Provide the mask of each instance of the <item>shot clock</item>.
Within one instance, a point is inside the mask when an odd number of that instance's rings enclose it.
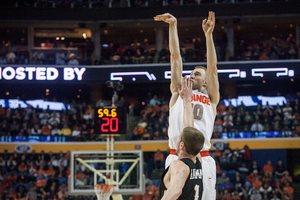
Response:
[[[121,108],[96,108],[95,111],[95,129],[94,129],[96,134],[126,134],[126,114],[125,109]]]

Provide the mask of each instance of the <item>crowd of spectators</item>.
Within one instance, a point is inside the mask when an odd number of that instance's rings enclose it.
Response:
[[[289,99],[287,99],[287,103],[283,106],[270,106],[267,102],[267,106],[256,105],[258,106],[246,107],[242,101],[240,106],[234,107],[231,103],[226,107],[221,100],[217,108],[217,114],[214,125],[212,138],[221,138],[222,134],[231,135],[236,134],[237,136],[239,132],[269,132],[273,131],[278,132],[282,132],[282,137],[300,137],[300,120],[299,99],[295,98],[291,104]],[[168,139],[168,129],[168,102],[164,100],[160,101],[156,95],[148,102],[149,102],[141,112],[140,120],[132,132],[129,139],[134,140],[147,140],[151,139],[153,140]]]
[[[275,165],[269,160],[263,165],[259,165],[255,160],[251,159],[251,153],[247,146],[242,150],[237,149],[231,150],[228,146],[222,150],[218,149],[211,154],[216,161],[217,169],[217,200],[292,200],[294,191],[293,184],[293,179],[283,162],[279,159]],[[70,152],[65,153],[61,152],[57,154],[50,152],[45,153],[44,151],[37,153],[34,150],[29,153],[8,153],[7,150],[0,154],[0,199],[7,200],[59,200],[74,199],[68,193],[67,178],[70,174]],[[132,195],[128,199],[137,200],[155,200],[159,199],[159,193],[158,188],[160,180],[154,179],[146,173],[145,190],[145,195]],[[151,154],[154,162],[145,161],[149,166],[152,162],[154,168],[164,170],[164,160],[168,153],[159,151]],[[86,167],[81,171],[79,166],[78,172],[75,178],[77,182],[88,178],[88,172]],[[95,199],[90,196],[84,199]],[[125,173],[129,167],[125,168]]]
[[[296,40],[293,34],[289,34],[286,38],[282,36],[277,38],[276,37],[272,37],[269,39],[262,38],[255,40],[238,40],[240,44],[236,44],[235,51],[236,49],[237,55],[237,59],[240,60],[267,60],[290,59],[298,59],[298,49],[296,44]]]
[[[28,64],[30,63],[29,56],[28,47],[26,43],[24,38],[23,38],[19,41],[21,42],[15,43],[10,41],[2,40],[0,46],[0,64]]]
[[[100,100],[90,104],[73,102],[69,105],[67,110],[58,111],[44,110],[38,107],[34,108],[29,105],[25,108],[19,107],[13,110],[9,107],[4,108],[0,105],[0,137],[5,136],[65,136],[72,137],[72,141],[88,141],[99,140],[98,134],[94,134],[94,107],[108,106],[112,103],[104,100]],[[231,103],[226,107],[221,100],[217,108],[217,115],[214,124],[212,138],[221,138],[225,133],[230,139],[233,134],[239,135],[240,132],[248,133],[265,132],[278,132],[283,133],[276,137],[299,137],[300,133],[300,119],[299,100],[297,97],[291,101],[287,98],[287,103],[283,106],[278,105],[273,107],[268,104],[264,106],[258,105],[253,107],[247,107],[242,103],[238,107],[234,107]],[[134,126],[131,132],[127,132],[126,138],[130,140],[161,140],[168,139],[168,124],[169,109],[168,102],[165,97],[152,96],[143,102],[140,108],[133,103],[127,102],[122,96],[116,105],[120,107],[128,108],[128,114],[133,115],[139,112],[140,119]]]
[[[227,3],[239,3],[250,2],[252,3],[256,1],[246,0],[190,0],[25,0],[21,1],[12,1],[5,4],[3,6],[27,7],[50,8],[90,8],[113,7],[135,7],[156,6],[168,6],[191,5],[204,4]],[[266,2],[269,0],[259,0],[262,2]],[[284,2],[285,0],[275,0]],[[290,0],[288,1],[294,1]]]
[[[71,200],[75,199],[86,200],[94,200],[96,199],[95,195],[91,195],[71,196],[68,192],[68,177],[70,174],[70,152],[65,153],[61,152],[57,153],[47,152],[42,151],[37,154],[34,149],[30,152],[21,153],[13,152],[15,153],[10,153],[6,150],[0,153],[0,199],[3,200]],[[155,196],[155,199],[159,199],[158,188],[159,181],[146,178],[145,185],[145,195],[136,195],[124,197],[126,199],[142,200],[143,198],[150,199]],[[91,185],[88,183],[93,183],[93,175],[90,170],[82,165],[78,165],[76,169],[75,185]],[[119,167],[121,174],[125,174],[129,168],[128,164],[121,163]]]
[[[251,156],[251,152],[248,146],[245,146],[244,149],[232,149],[228,146],[221,150],[218,149],[210,154],[216,161],[217,184],[216,188],[217,192],[216,200],[290,200],[295,199],[293,195],[294,191],[293,183],[295,182],[281,159],[278,159],[277,163],[273,163],[266,158],[266,162],[258,164]],[[159,150],[153,154],[154,166],[155,169],[164,169],[164,165],[165,159],[169,152],[162,152]],[[146,187],[144,198],[153,199],[157,199],[158,194],[156,188],[153,184],[157,186],[160,183],[153,179]],[[137,200],[137,195],[133,195],[133,200]],[[299,176],[294,179],[300,181]],[[138,196],[141,198],[142,195]]]
[[[249,148],[246,145],[243,151],[237,149],[231,150],[228,146],[222,151],[216,150],[213,155],[217,165],[217,200],[289,200],[293,199],[293,180],[286,167],[279,158],[277,165],[272,165],[271,161],[269,160],[264,163],[264,166],[260,166],[255,160],[252,160]]]
[[[170,63],[170,54],[168,47],[164,47],[161,51],[157,52],[155,44],[149,44],[147,39],[145,39],[141,42],[136,41],[129,44],[112,43],[102,46],[101,54],[101,58],[97,58],[92,61],[92,54],[94,51],[94,43],[87,39],[86,44],[84,57],[78,55],[78,50],[72,52],[68,47],[75,47],[72,41],[67,45],[58,44],[58,48],[54,48],[56,43],[51,43],[47,39],[43,45],[43,49],[35,50],[29,53],[26,45],[15,45],[8,41],[2,40],[0,47],[0,64],[36,64],[41,65],[45,64],[58,65],[108,65],[131,64],[154,63]],[[287,38],[277,38],[273,37],[269,39],[245,40],[235,40],[239,43],[235,45],[235,55],[231,58],[227,49],[227,44],[226,33],[224,37],[216,38],[216,49],[218,61],[243,60],[247,61],[252,60],[268,60],[291,59],[298,59],[298,50],[295,38],[291,33]],[[183,62],[206,62],[205,43],[199,38],[194,38],[194,39],[181,42],[180,49]]]
[[[70,162],[70,154],[66,153],[52,154],[52,152],[46,153],[43,151],[36,154],[34,150],[30,153],[26,153],[20,154],[16,152],[12,154],[8,153],[7,150],[5,152],[1,152],[0,157],[0,199],[11,200],[50,200],[66,199],[68,195],[67,178],[70,174],[69,168]]]
[[[222,133],[228,133],[251,132],[268,132],[272,131],[279,132],[283,132],[282,137],[299,137],[300,132],[300,120],[299,99],[295,99],[292,105],[289,99],[287,99],[287,103],[283,106],[270,106],[267,102],[266,106],[257,105],[256,107],[245,107],[243,102],[237,108],[233,107],[231,103],[227,108],[221,100],[220,104],[217,107],[217,116],[214,125],[213,138],[220,138]]]

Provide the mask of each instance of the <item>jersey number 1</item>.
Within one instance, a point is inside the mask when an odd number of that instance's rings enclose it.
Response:
[[[194,119],[201,120],[203,115],[203,106],[198,104],[196,104],[194,105],[194,109],[193,116],[194,114]]]
[[[194,186],[195,193],[194,200],[198,200],[199,198],[199,185],[195,185],[195,188]]]

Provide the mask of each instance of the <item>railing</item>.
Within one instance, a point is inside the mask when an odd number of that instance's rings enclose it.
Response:
[[[60,135],[54,136],[35,135],[33,136],[0,136],[0,143],[13,142],[27,142],[31,143],[48,142],[58,143],[71,142],[87,142],[85,141],[81,141],[80,138],[76,137]],[[280,132],[273,131],[271,132],[239,132],[235,133],[233,132],[227,133],[223,133],[221,134],[221,138],[214,138],[217,139],[250,139],[261,138],[274,138],[291,137],[292,135],[292,131]]]

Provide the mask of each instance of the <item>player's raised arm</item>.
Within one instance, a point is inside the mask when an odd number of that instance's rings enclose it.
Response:
[[[189,167],[181,161],[177,160],[176,160],[172,162],[172,164],[169,169],[171,179],[170,180],[170,185],[167,190],[164,194],[161,200],[173,200],[178,199],[178,197],[182,194],[182,190],[189,175]]]
[[[165,13],[165,14],[155,16],[154,19],[156,21],[163,21],[169,24],[169,48],[171,55],[171,83],[170,88],[172,95],[171,99],[169,104],[170,108],[174,105],[177,99],[179,94],[178,93],[177,86],[181,86],[182,70],[182,59],[180,53],[179,41],[178,37],[177,24],[177,19],[169,13]]]
[[[184,127],[194,127],[194,121],[192,105],[191,100],[192,100],[193,92],[192,90],[193,86],[193,82],[189,79],[191,78],[182,77],[181,84],[181,88],[178,86],[179,95],[183,100],[184,111],[183,116],[183,121]]]
[[[203,20],[202,25],[203,30],[205,34],[206,39],[207,57],[207,70],[206,75],[207,87],[207,91],[212,103],[214,106],[214,111],[216,115],[216,107],[219,101],[220,96],[219,91],[219,85],[217,67],[217,59],[213,38],[213,32],[215,25],[215,13],[211,11],[210,10],[208,18]]]

